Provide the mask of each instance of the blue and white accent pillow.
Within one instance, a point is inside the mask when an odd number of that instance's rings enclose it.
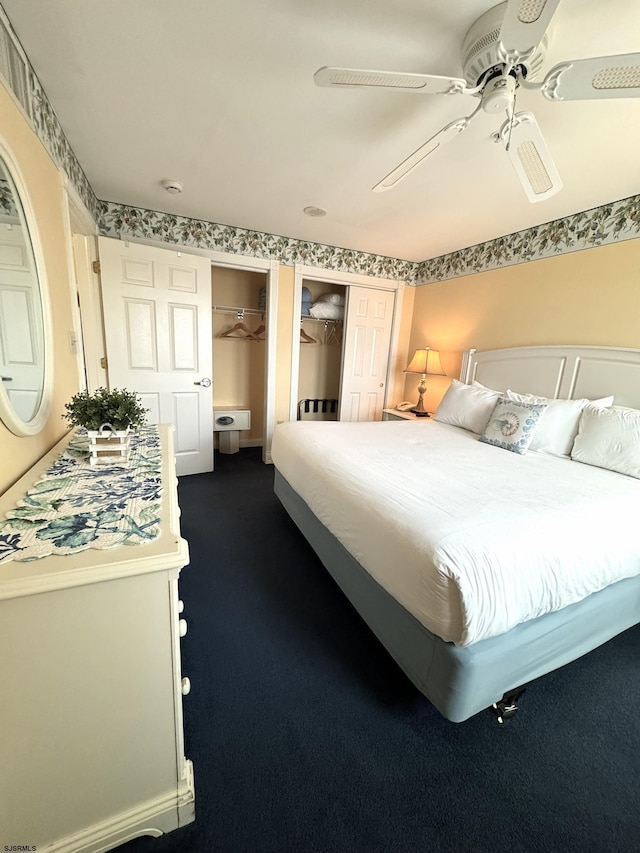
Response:
[[[527,450],[534,436],[536,428],[547,407],[545,404],[519,402],[502,396],[496,404],[485,429],[479,440],[485,443],[523,455]]]

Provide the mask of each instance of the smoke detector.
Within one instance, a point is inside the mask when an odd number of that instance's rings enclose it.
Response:
[[[180,181],[174,180],[165,179],[161,181],[162,187],[169,193],[174,195],[179,194],[183,191],[183,185]]]

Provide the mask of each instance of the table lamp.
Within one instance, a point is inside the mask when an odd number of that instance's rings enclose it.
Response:
[[[418,387],[419,399],[416,405],[412,410],[417,417],[429,417],[429,413],[424,409],[423,402],[423,396],[426,390],[426,375],[445,375],[441,365],[439,351],[427,347],[416,350],[409,364],[403,372],[410,373],[421,374],[421,379]]]

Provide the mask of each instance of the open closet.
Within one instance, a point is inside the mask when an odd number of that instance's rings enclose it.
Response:
[[[265,378],[266,304],[267,275],[263,273],[213,265],[211,272],[214,434],[215,445],[221,452],[233,453],[241,446],[262,446],[264,441]]]
[[[343,329],[346,300],[346,288],[341,285],[325,283],[303,279],[300,306],[300,345],[297,402],[297,419],[337,420],[342,364]]]
[[[295,310],[300,316],[300,328],[294,328],[290,417],[294,419],[338,420],[345,421],[380,420],[388,393],[389,365],[394,324],[400,315],[400,301],[396,301],[398,282],[388,280],[378,280],[358,274],[333,272],[306,267],[296,267]]]

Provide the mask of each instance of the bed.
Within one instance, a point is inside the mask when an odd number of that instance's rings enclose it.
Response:
[[[583,655],[640,621],[640,538],[635,533],[640,496],[639,441],[640,409],[640,350],[598,347],[529,347],[464,353],[461,376],[443,401],[435,419],[370,423],[292,422],[277,426],[272,449],[277,496],[348,598],[409,678],[446,719],[459,723],[488,707],[497,707],[500,720],[516,710],[514,698],[523,686]],[[492,416],[483,431],[484,415],[498,403],[536,423],[525,452],[509,452],[491,437],[490,426],[508,423]],[[602,456],[602,427],[618,429],[621,422],[627,447],[620,463],[618,437]],[[575,428],[569,442],[554,417],[575,417]]]

